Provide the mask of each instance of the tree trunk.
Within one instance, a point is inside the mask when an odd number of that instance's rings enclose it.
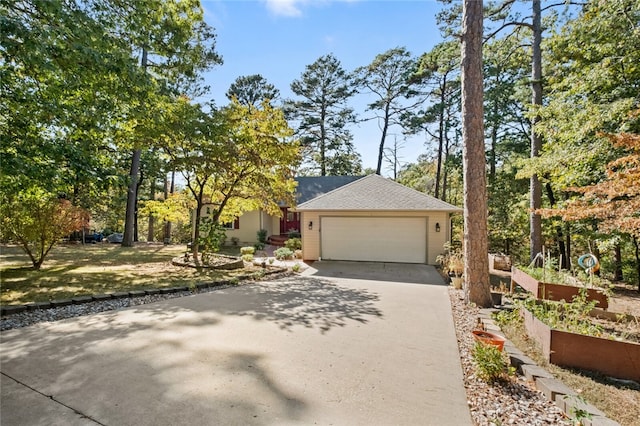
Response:
[[[122,245],[124,247],[132,247],[134,242],[134,237],[135,231],[134,227],[135,223],[135,217],[137,208],[137,192],[136,194],[140,166],[141,150],[137,149],[133,153],[131,163],[131,168],[129,178],[129,184],[127,196],[125,224]]]
[[[636,236],[633,236],[633,242],[635,249],[636,272],[636,274],[638,282],[638,292],[640,292],[640,245]]]
[[[155,239],[154,232],[155,234],[155,220],[154,216],[150,214],[148,218],[148,225],[147,242],[153,242]],[[151,201],[155,200],[155,183],[156,183],[155,179],[150,179],[150,191],[149,195]]]
[[[164,244],[170,244],[171,242],[172,223],[166,220],[164,228],[164,236],[163,238]],[[167,201],[169,194],[173,194],[175,189],[175,171],[172,171],[171,176],[171,180],[170,187],[168,190],[166,178],[165,176],[165,192],[164,197]]]
[[[618,281],[622,281],[624,277],[623,278],[622,259],[621,246],[619,241],[615,244],[614,251],[615,262],[614,269],[614,280]]]
[[[132,247],[135,239],[137,241],[137,230],[135,229],[136,221],[137,199],[138,176],[140,171],[141,149],[135,149],[132,155],[129,184],[128,188],[123,239],[121,246]],[[143,48],[142,54],[141,65],[145,73],[146,72],[148,64],[147,54],[148,55],[146,48]]]
[[[534,108],[542,105],[542,65],[541,42],[542,33],[541,18],[541,4],[540,0],[532,0],[532,6],[533,10],[532,15],[532,29],[533,33],[532,50],[532,78],[531,82],[532,94],[532,103]],[[542,222],[541,217],[536,211],[541,208],[541,200],[542,188],[537,174],[533,174],[530,179],[530,261],[533,262],[537,254],[542,252]],[[531,150],[530,154],[531,158],[538,157],[542,147],[542,141],[541,136],[536,133],[536,125],[540,118],[537,115],[533,117],[531,125]]]
[[[436,178],[435,193],[435,198],[440,198],[440,185],[442,170],[442,162],[444,141],[445,117],[445,105],[446,75],[441,86],[439,115],[438,141],[437,162]]]
[[[568,264],[569,264],[565,245],[563,232],[562,225],[560,224],[556,226],[556,241],[558,248],[560,259],[560,267],[565,270],[568,269]],[[556,202],[554,194],[553,189],[548,182],[545,186],[547,194],[551,208],[555,208]]]
[[[389,104],[385,108],[385,114],[384,121],[381,138],[379,148],[379,153],[377,166],[376,170],[376,174],[381,175],[381,170],[384,153],[384,148],[389,125]]]
[[[469,301],[481,307],[492,307],[490,289],[488,257],[487,206],[483,112],[482,40],[483,30],[483,2],[479,0],[464,0],[463,7],[462,55],[461,68],[463,143],[464,192],[464,235],[465,277]]]

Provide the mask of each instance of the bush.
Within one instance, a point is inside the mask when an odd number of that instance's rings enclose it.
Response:
[[[200,227],[200,236],[197,242],[199,244],[199,248],[204,256],[210,257],[214,253],[218,252],[223,243],[226,239],[226,234],[224,229],[221,225],[209,218],[203,218]]]
[[[292,271],[297,273],[298,272],[301,270],[301,265],[298,263],[297,263],[292,266]]]
[[[240,251],[241,255],[245,255],[249,254],[253,255],[255,252],[255,247],[251,246],[244,246],[246,247],[241,247]]]
[[[301,238],[290,238],[289,239],[285,241],[285,247],[290,249],[292,251],[303,249],[302,248]]]
[[[276,250],[275,249],[274,256],[279,260],[291,259],[293,257],[293,253],[294,254],[292,250],[286,247],[283,247]]]
[[[252,262],[254,258],[253,254],[247,253],[242,255],[242,259],[247,262]]]
[[[258,243],[255,243],[253,247],[254,247],[255,251],[257,251],[264,250],[265,246],[265,244],[261,242],[256,242]]]
[[[290,239],[293,238],[301,238],[301,233],[299,231],[293,230],[288,232],[288,236]]]
[[[263,247],[265,243],[266,245],[267,239],[267,233],[268,233],[266,229],[259,229],[261,230],[257,231],[257,236],[258,242],[263,244]]]
[[[477,368],[477,375],[480,379],[490,383],[496,382],[500,379],[504,378],[507,372],[507,364],[503,355],[503,354],[496,346],[480,342],[476,342],[472,352],[472,356]]]

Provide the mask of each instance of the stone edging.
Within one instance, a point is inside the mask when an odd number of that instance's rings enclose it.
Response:
[[[518,349],[508,338],[504,345],[504,350],[508,353],[511,364],[516,369],[535,385],[536,389],[542,392],[548,400],[554,402],[565,414],[568,418],[572,418],[575,411],[580,410],[589,414],[588,418],[581,419],[582,426],[620,426],[620,424],[606,417],[604,413],[592,405],[587,403],[579,397],[578,393],[553,377],[551,373],[539,366],[530,358]],[[479,310],[479,315],[485,329],[490,332],[504,336],[500,328],[493,320],[491,314],[500,310],[493,308]]]
[[[92,302],[136,297],[161,294],[169,294],[192,290],[193,289],[197,291],[229,285],[235,282],[254,280],[255,281],[267,277],[274,278],[273,276],[279,274],[283,276],[289,275],[288,268],[276,267],[272,270],[266,271],[261,276],[256,274],[246,274],[240,275],[231,280],[224,280],[209,282],[196,283],[194,287],[186,286],[181,286],[140,290],[134,290],[126,292],[119,292],[81,296],[74,297],[69,299],[61,299],[44,302],[30,303],[22,305],[10,305],[0,306],[0,317],[2,317],[27,311],[31,311],[41,309],[47,309],[73,305],[79,305]]]

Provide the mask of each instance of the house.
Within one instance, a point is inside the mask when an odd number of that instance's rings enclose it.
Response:
[[[296,209],[301,215],[303,256],[305,260],[333,260],[374,261],[435,264],[437,256],[443,252],[444,244],[451,239],[450,214],[462,212],[462,209],[378,175],[369,175],[298,205]]]
[[[228,242],[233,238],[237,238],[242,245],[251,245],[257,242],[257,231],[264,228],[272,240],[279,242],[287,239],[290,232],[300,233],[300,214],[294,209],[289,206],[280,206],[281,213],[280,217],[270,215],[263,211],[253,211],[245,213],[233,223],[227,224],[226,233]],[[301,204],[344,185],[362,178],[362,176],[317,176],[315,177],[296,177],[296,203]],[[209,214],[204,205],[203,217]]]
[[[297,207],[281,206],[282,217],[271,216],[262,211],[246,212],[227,229],[227,239],[236,238],[242,244],[254,244],[257,240],[257,231],[264,228],[274,241],[281,235],[283,241],[291,231],[301,232],[304,260],[337,260],[374,261],[435,264],[437,256],[443,252],[444,244],[451,239],[450,215],[460,213],[462,209],[378,175],[350,176],[299,177],[296,192]]]

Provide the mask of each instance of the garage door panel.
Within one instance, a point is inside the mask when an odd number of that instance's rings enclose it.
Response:
[[[426,230],[427,222],[425,217],[322,217],[321,222],[321,250],[323,259],[332,260],[377,261],[413,263],[425,263],[427,242]]]

